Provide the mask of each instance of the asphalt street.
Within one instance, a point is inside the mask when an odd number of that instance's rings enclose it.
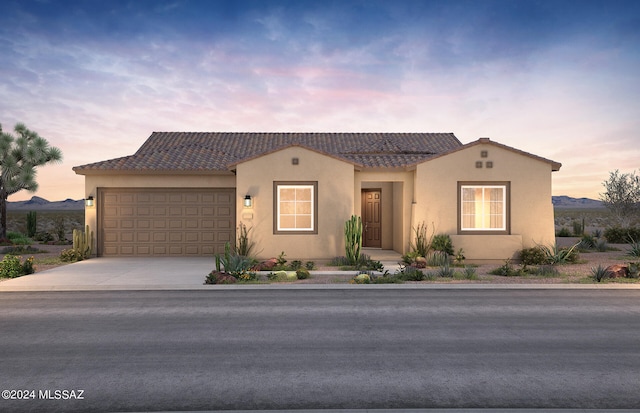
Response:
[[[9,292],[0,294],[0,411],[180,411],[249,409],[504,408],[565,408],[632,409],[640,406],[640,291],[634,290],[254,290],[179,291]]]

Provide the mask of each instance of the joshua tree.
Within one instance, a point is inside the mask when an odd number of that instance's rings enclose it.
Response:
[[[4,133],[0,124],[0,239],[5,239],[7,231],[6,222],[6,204],[8,196],[24,189],[34,193],[38,187],[36,180],[36,167],[52,162],[59,162],[62,158],[62,154],[59,148],[49,146],[48,141],[41,137],[37,133],[30,130],[22,123],[17,123],[14,128],[17,138],[8,133]]]

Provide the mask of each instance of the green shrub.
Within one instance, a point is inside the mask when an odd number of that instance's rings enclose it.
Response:
[[[640,257],[640,242],[636,241],[632,238],[630,238],[630,248],[626,255],[633,257]]]
[[[403,263],[407,265],[411,265],[415,263],[417,258],[421,256],[420,255],[417,251],[409,251],[401,257]]]
[[[231,249],[230,243],[228,241],[225,245],[225,250],[224,254],[215,254],[216,271],[221,272],[224,268],[224,272],[237,278],[245,281],[252,280],[257,276],[255,274],[248,271],[255,266],[256,262],[254,259],[242,255],[238,255],[236,251]]]
[[[583,217],[582,222],[574,220],[572,223],[573,231],[573,235],[577,237],[582,237],[580,236],[584,235],[585,221]]]
[[[507,259],[503,265],[491,271],[490,274],[504,276],[519,276],[524,274],[523,270],[515,269],[510,259]]]
[[[0,278],[15,278],[20,276],[34,273],[35,269],[33,263],[33,257],[28,258],[22,264],[21,257],[13,255],[6,255],[0,263]]]
[[[330,266],[345,267],[350,265],[349,261],[346,257],[342,256],[337,256],[339,257],[335,257],[327,264]]]
[[[417,256],[427,257],[428,252],[432,249],[433,233],[430,235],[426,224],[423,222],[413,229],[415,234],[415,243],[413,240],[410,245],[410,250],[417,253]]]
[[[608,249],[609,248],[606,241],[604,239],[600,239],[596,241],[595,249],[599,252],[606,252]]]
[[[301,280],[310,278],[310,274],[308,270],[304,268],[300,268],[296,270],[297,279]]]
[[[593,236],[586,234],[584,235],[583,235],[578,245],[578,249],[583,250],[590,250],[595,249],[596,245],[596,240]]]
[[[405,281],[422,281],[426,279],[425,273],[421,270],[415,267],[411,266],[406,266],[401,269],[399,275],[398,273],[399,278]]]
[[[298,260],[293,260],[290,265],[291,270],[293,270],[295,271],[301,268],[302,268],[302,261]]]
[[[560,274],[558,270],[555,266],[551,265],[542,265],[528,270],[529,275],[534,275],[546,277],[554,277],[559,275]]]
[[[309,261],[305,263],[305,268],[308,270],[313,270],[315,269],[315,265],[314,261]]]
[[[367,273],[361,273],[354,276],[354,277],[351,281],[351,283],[360,284],[369,284],[371,281],[371,276]]]
[[[247,257],[251,257],[255,246],[255,243],[249,239],[249,232],[252,230],[242,223],[241,222],[237,228],[237,237],[235,249],[236,254]]]
[[[284,251],[282,251],[280,255],[277,258],[276,263],[276,267],[279,268],[285,268],[287,261],[285,258],[286,255]]]
[[[453,246],[451,238],[448,234],[439,234],[434,236],[432,242],[432,246],[431,246],[434,251],[439,251],[444,253],[449,256],[455,255],[454,254]]]
[[[277,271],[269,273],[267,277],[270,281],[283,282],[289,282],[298,280],[298,276],[297,272],[293,271],[288,271],[280,270],[282,271]]]
[[[7,237],[13,245],[30,245],[34,242],[32,240],[23,234],[16,232],[10,231],[8,232],[7,233]]]
[[[568,248],[564,247],[560,248],[555,244],[551,246],[539,246],[545,254],[547,258],[546,263],[551,264],[562,264],[575,263],[579,260],[579,255],[576,250],[579,243],[578,243]]]
[[[3,248],[0,252],[2,254],[20,255],[41,253],[46,252],[39,249],[33,247],[29,245],[18,245],[16,246],[8,246]]]
[[[71,248],[69,249],[65,249],[61,251],[60,256],[60,260],[64,262],[72,262],[81,261],[85,258],[83,252],[77,249]]]
[[[436,275],[443,278],[451,278],[455,275],[455,271],[454,269],[450,267],[449,263],[448,262],[438,268],[437,272],[436,270]]]
[[[54,220],[54,230],[58,239],[59,243],[60,242],[66,241],[66,221],[63,215]]]
[[[520,251],[519,256],[520,261],[525,267],[529,265],[541,265],[547,263],[547,256],[543,250],[543,249],[538,246],[535,247],[527,248]]]
[[[399,283],[403,283],[403,280],[397,275],[390,275],[387,270],[384,274],[378,276],[372,277],[371,281],[375,284],[384,284]]]
[[[566,227],[562,227],[557,233],[556,236],[559,237],[571,237],[572,235],[570,231]]]
[[[370,259],[372,258],[365,254],[361,254],[361,255],[356,265],[356,269],[360,270],[375,271],[382,271],[384,268],[383,264],[379,261]]]
[[[34,237],[33,239],[40,242],[45,243],[51,242],[55,240],[54,239],[53,235],[48,232],[37,232]]]
[[[478,279],[476,268],[468,266],[466,266],[463,271],[463,275],[465,279],[470,280],[474,280]]]
[[[440,267],[445,265],[449,263],[449,256],[445,253],[441,251],[432,251],[427,254],[426,259],[426,265],[432,267]]]
[[[628,243],[632,239],[636,240],[640,240],[640,228],[634,227],[627,228],[615,227],[611,227],[604,230],[604,236],[609,243],[617,244],[621,244]]]
[[[598,282],[600,282],[604,279],[609,277],[609,272],[605,270],[605,269],[602,265],[598,265],[598,267],[596,268],[591,268],[592,275],[594,279]]]
[[[454,257],[454,262],[459,265],[461,265],[465,262],[463,261],[467,258],[464,255],[464,250],[461,248],[459,248]]]

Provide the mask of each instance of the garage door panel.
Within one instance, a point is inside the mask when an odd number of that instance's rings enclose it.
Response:
[[[159,188],[119,189],[101,188],[99,195],[99,255],[150,256],[158,255],[189,256],[210,255],[224,252],[224,243],[235,241],[235,189],[230,188],[220,189],[193,189],[183,188],[163,189]]]
[[[153,255],[167,255],[168,253],[168,246],[164,245],[154,245],[153,248]]]

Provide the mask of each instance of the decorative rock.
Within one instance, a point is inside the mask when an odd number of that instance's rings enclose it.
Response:
[[[427,261],[425,257],[424,257],[419,256],[415,258],[415,264],[414,264],[416,268],[425,268],[427,265]]]
[[[258,265],[260,271],[269,271],[273,269],[277,264],[277,259],[275,258],[271,258],[271,259],[263,261]]]
[[[236,278],[230,275],[225,274],[221,274],[216,277],[216,284],[232,284],[237,282]]]
[[[629,267],[617,264],[613,265],[609,266],[605,269],[605,272],[609,278],[624,278],[629,276]]]

